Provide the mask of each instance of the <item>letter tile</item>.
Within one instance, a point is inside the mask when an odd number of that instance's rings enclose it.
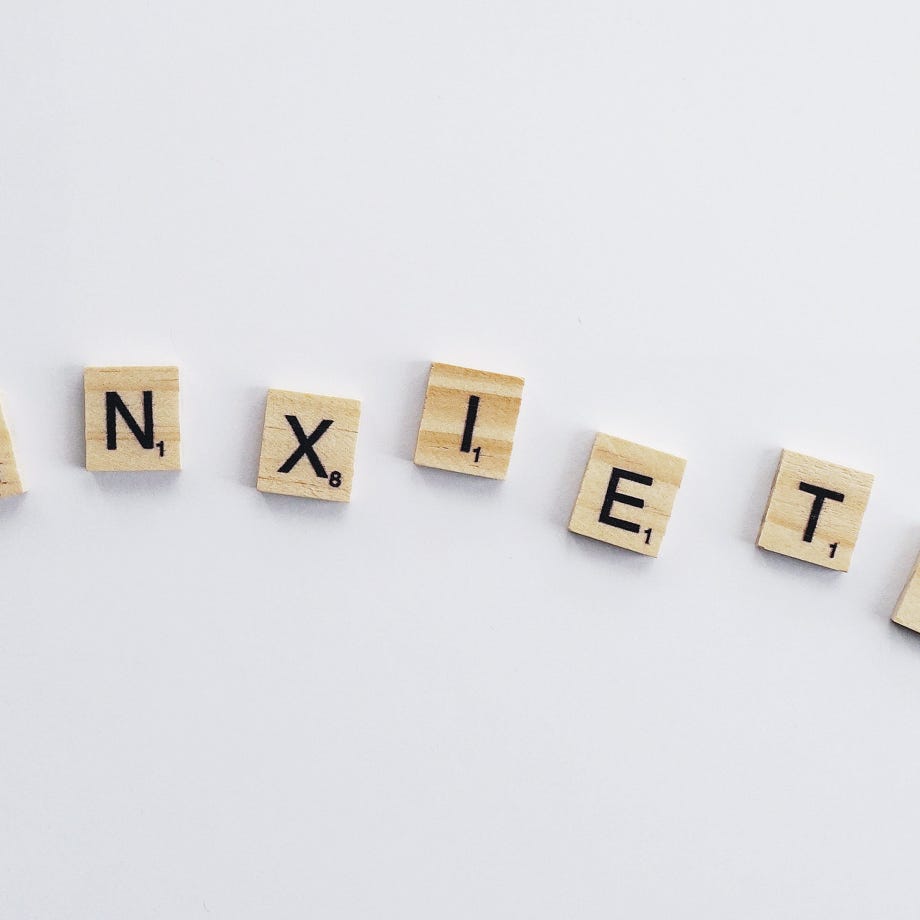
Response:
[[[157,367],[89,367],[84,372],[85,413],[86,469],[92,471],[171,471],[180,469],[179,388],[178,367]]]
[[[3,415],[2,408],[0,408],[0,498],[23,494],[25,490],[21,481],[14,455],[11,436]]]
[[[522,396],[524,382],[522,378],[435,363],[431,367],[414,460],[417,465],[496,479],[504,479],[507,473]]]
[[[783,449],[757,541],[761,548],[838,571],[848,571],[855,545],[874,479],[872,475]]]
[[[360,402],[356,400],[271,389],[267,397],[257,489],[263,492],[341,502],[350,501],[354,469],[354,462],[360,416]]]
[[[920,558],[918,558],[913,570],[899,598],[891,619],[896,623],[917,632],[920,632]]]
[[[569,525],[572,532],[642,554],[657,557],[686,465],[683,459],[609,435],[598,433],[587,465]]]

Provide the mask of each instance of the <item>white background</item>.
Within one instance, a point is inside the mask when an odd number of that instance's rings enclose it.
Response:
[[[920,637],[887,621],[920,544],[917,409],[920,7],[906,2],[668,2],[4,3],[0,31],[0,390],[30,494],[0,504],[0,915],[4,918],[731,918],[916,918],[920,804]],[[89,474],[82,469],[82,366],[176,362],[182,370],[184,472],[174,475]],[[431,359],[524,376],[527,382],[509,477],[503,484],[416,468],[411,458]],[[568,533],[565,527],[595,431],[602,430],[689,458],[661,558],[648,560]],[[851,573],[839,575],[754,549],[754,539],[782,446],[877,474]],[[363,399],[352,505],[263,496],[254,489],[265,390],[269,385]]]

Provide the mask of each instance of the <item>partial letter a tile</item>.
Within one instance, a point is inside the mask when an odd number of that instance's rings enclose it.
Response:
[[[891,619],[895,623],[920,633],[920,556],[900,596]]]
[[[10,433],[5,421],[1,406],[0,409],[0,498],[19,495],[25,492],[18,470],[13,449]]]

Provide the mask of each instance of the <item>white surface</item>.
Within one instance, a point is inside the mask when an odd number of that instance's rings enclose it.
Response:
[[[4,3],[0,36],[0,387],[31,494],[0,504],[0,910],[2,918],[757,918],[917,918],[920,638],[887,622],[920,543],[917,407],[918,9],[916,3],[464,3]],[[82,365],[177,362],[183,370],[184,471],[175,477],[91,475],[82,469]],[[500,484],[415,468],[410,461],[430,359],[523,375],[528,380],[509,480]],[[690,462],[660,560],[647,560],[568,534],[565,525],[596,429],[685,455]],[[363,399],[354,502],[347,508],[262,495],[254,490],[264,393],[270,385]],[[838,575],[755,550],[753,542],[781,446],[878,474],[851,574]]]

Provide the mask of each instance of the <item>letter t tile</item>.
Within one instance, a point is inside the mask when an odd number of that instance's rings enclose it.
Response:
[[[783,449],[757,542],[761,548],[838,571],[848,570],[873,482],[872,475]]]

